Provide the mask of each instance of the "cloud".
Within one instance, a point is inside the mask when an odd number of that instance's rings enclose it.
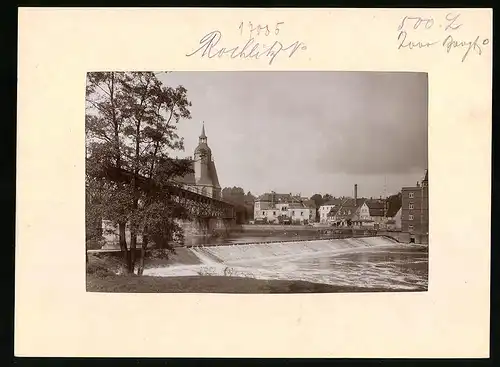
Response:
[[[169,84],[182,84],[187,88],[189,97],[193,103],[192,112],[193,120],[179,126],[179,133],[185,137],[186,153],[191,154],[197,143],[202,120],[206,122],[208,141],[214,154],[222,186],[241,186],[248,190],[260,192],[279,187],[294,192],[321,191],[328,192],[337,186],[349,191],[353,180],[364,180],[364,189],[380,192],[381,177],[391,175],[401,182],[413,184],[427,166],[427,75],[421,73],[327,72],[183,72],[169,74]]]

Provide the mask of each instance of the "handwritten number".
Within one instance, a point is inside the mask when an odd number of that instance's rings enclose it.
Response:
[[[278,35],[280,31],[279,28],[280,25],[284,23],[285,22],[277,22],[276,24],[275,31],[275,35]]]
[[[415,23],[413,28],[416,30],[417,29],[424,23],[424,27],[427,29],[431,28],[433,26],[434,22],[435,21],[431,18],[426,19],[424,18],[418,18],[418,19]]]
[[[417,30],[423,24],[425,29],[429,29],[434,25],[434,21],[433,18],[410,17],[406,16],[405,16],[400,24],[397,29],[398,31],[402,31],[405,25],[406,20],[414,21],[413,28],[413,29]]]
[[[250,38],[252,37],[254,32],[256,32],[258,36],[262,33],[266,36],[270,36],[271,32],[269,25],[262,25],[258,24],[255,27],[251,21],[248,21],[247,25],[249,33]],[[274,34],[277,35],[280,33],[280,25],[284,24],[284,22],[277,22],[275,25]],[[245,22],[241,21],[238,27],[238,31],[239,30],[241,35],[243,35],[244,31]]]

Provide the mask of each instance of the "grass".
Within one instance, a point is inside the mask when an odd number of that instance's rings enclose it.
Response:
[[[257,293],[261,294],[280,293],[330,293],[353,292],[382,292],[390,290],[382,288],[366,288],[328,285],[302,281],[280,280],[262,280],[249,278],[218,276],[197,276],[163,277],[138,276],[134,275],[87,274],[87,291],[92,292],[137,293],[241,293]]]

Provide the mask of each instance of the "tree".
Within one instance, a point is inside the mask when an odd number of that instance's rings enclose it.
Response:
[[[388,213],[395,215],[400,208],[401,208],[402,202],[402,195],[400,191],[399,193],[392,195],[387,198],[387,207],[386,209]]]
[[[87,157],[87,182],[88,192],[98,190],[100,201],[94,200],[92,209],[100,216],[118,224],[120,247],[127,262],[129,272],[134,272],[136,260],[135,258],[138,235],[142,233],[141,262],[138,273],[142,273],[147,246],[150,240],[155,247],[172,251],[171,240],[182,240],[182,230],[175,220],[188,215],[167,195],[163,194],[161,183],[170,181],[174,177],[184,175],[192,170],[190,162],[171,159],[168,152],[183,149],[183,139],[176,134],[178,122],[191,118],[189,108],[191,104],[187,98],[187,90],[181,86],[174,88],[164,86],[153,72],[91,72],[87,78],[87,112],[86,117]],[[126,241],[124,230],[129,222],[131,238],[129,250]],[[111,171],[116,175],[111,178]]]
[[[240,187],[227,187],[222,190],[222,196],[223,200],[227,201],[235,206],[236,215],[236,219],[237,223],[241,224],[247,222],[253,218],[253,208],[255,197],[248,191],[246,195],[244,189]]]
[[[324,203],[332,199],[333,199],[332,195],[328,194],[324,194],[322,200],[323,198],[323,203]]]
[[[325,202],[321,194],[314,194],[310,199],[315,202],[316,208],[319,208]]]

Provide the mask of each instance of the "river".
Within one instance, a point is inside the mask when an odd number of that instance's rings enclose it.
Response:
[[[166,266],[154,266],[145,270],[144,275],[169,276],[192,275],[219,275],[271,279],[300,280],[328,284],[369,288],[384,288],[388,290],[398,290],[419,291],[426,290],[428,285],[428,246],[403,244],[384,237],[375,237],[332,239],[316,239],[307,240],[301,235],[302,241],[290,241],[290,236],[286,235],[282,242],[263,244],[264,236],[225,238],[225,242],[213,243],[195,247],[179,249],[178,261]],[[275,236],[270,236],[274,242],[280,240]],[[231,241],[241,243],[237,245],[230,245]]]

